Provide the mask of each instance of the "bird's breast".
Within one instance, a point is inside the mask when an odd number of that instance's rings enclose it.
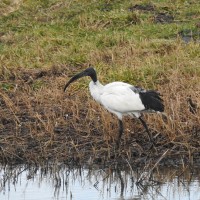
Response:
[[[103,84],[102,86],[99,82],[93,83],[95,82],[90,82],[89,87],[89,88],[91,95],[95,101],[96,101],[100,103],[101,103],[101,98],[100,97],[103,91]]]

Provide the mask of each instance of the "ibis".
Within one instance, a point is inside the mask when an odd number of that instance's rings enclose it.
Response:
[[[73,82],[82,77],[88,76],[91,78],[91,82],[89,84],[89,89],[92,97],[106,109],[110,112],[117,116],[119,123],[119,132],[117,140],[116,139],[117,148],[119,148],[121,137],[124,129],[123,126],[122,118],[127,115],[129,116],[138,118],[144,127],[148,135],[150,141],[154,144],[152,136],[150,132],[146,123],[142,117],[142,113],[150,113],[154,112],[156,113],[164,111],[164,107],[163,100],[161,97],[160,93],[154,90],[146,90],[136,86],[127,83],[121,82],[115,82],[109,83],[105,85],[102,85],[97,78],[97,75],[95,70],[92,66],[73,76],[66,84],[63,91],[66,91],[67,87]]]

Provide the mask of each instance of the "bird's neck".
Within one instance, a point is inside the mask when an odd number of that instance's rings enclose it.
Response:
[[[89,87],[90,92],[92,97],[98,102],[101,103],[100,98],[100,96],[104,87],[98,80],[96,82],[92,81],[90,82]]]

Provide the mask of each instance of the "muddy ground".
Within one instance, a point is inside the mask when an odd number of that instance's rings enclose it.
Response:
[[[62,66],[45,70],[25,70],[19,69],[15,71],[10,71],[4,67],[0,79],[0,162],[16,164],[17,163],[32,163],[57,162],[83,164],[111,165],[116,163],[138,166],[144,165],[148,166],[161,165],[172,166],[183,165],[191,165],[200,163],[200,127],[197,123],[193,128],[187,131],[187,139],[185,135],[178,135],[174,140],[167,135],[157,131],[150,126],[150,130],[153,134],[156,145],[154,148],[150,149],[151,144],[143,128],[136,119],[124,118],[126,129],[121,141],[120,151],[116,149],[115,141],[118,131],[117,119],[104,110],[95,102],[90,97],[85,87],[85,93],[79,94],[80,90],[76,84],[72,88],[75,92],[63,93],[63,87],[67,79],[67,70],[73,74],[73,68]],[[165,121],[165,117],[161,115],[158,119]]]

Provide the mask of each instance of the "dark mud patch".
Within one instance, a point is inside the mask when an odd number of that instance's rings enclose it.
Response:
[[[110,3],[105,3],[100,5],[99,4],[98,8],[100,11],[107,12],[111,11],[113,9],[113,5]]]
[[[131,120],[125,117],[124,122],[129,126],[122,138],[120,152],[116,148],[115,141],[118,131],[117,120],[108,113],[105,112],[84,93],[77,94],[76,87],[73,88],[73,93],[63,93],[63,88],[67,80],[73,73],[74,68],[68,67],[55,67],[45,70],[25,70],[19,69],[10,71],[5,68],[0,76],[0,84],[11,85],[10,88],[0,87],[0,162],[13,163],[39,163],[55,161],[65,163],[85,164],[86,163],[102,165],[111,165],[117,163],[121,165],[128,164],[134,164],[134,166],[150,165],[154,166],[157,162],[160,165],[175,165],[199,162],[200,154],[199,155],[200,148],[198,142],[200,139],[200,127],[196,126],[195,130],[187,130],[187,139],[185,134],[171,140],[167,135],[158,132],[152,129],[156,148],[150,149],[151,144],[143,128],[137,120]],[[33,86],[39,81],[40,85],[36,87]],[[187,141],[187,146],[183,141]]]
[[[170,23],[174,22],[174,16],[170,14],[170,12],[164,10],[169,9],[164,7],[160,9],[164,11],[163,12],[159,11],[153,4],[137,4],[133,6],[131,6],[127,9],[132,12],[138,10],[144,12],[149,12],[153,14],[153,19],[154,23],[161,23],[163,24]]]
[[[174,17],[171,15],[167,13],[159,13],[155,15],[154,18],[154,22],[156,23],[160,23],[164,24],[171,23],[174,21]]]
[[[141,11],[155,11],[155,6],[151,4],[147,4],[141,5],[143,4],[139,5],[141,4],[137,4],[133,6],[131,6],[127,9],[130,11],[140,10]]]
[[[184,42],[187,43],[191,42],[192,41],[196,42],[200,42],[200,29],[198,28],[193,30],[191,29],[185,29],[178,32],[179,37],[181,37]]]

